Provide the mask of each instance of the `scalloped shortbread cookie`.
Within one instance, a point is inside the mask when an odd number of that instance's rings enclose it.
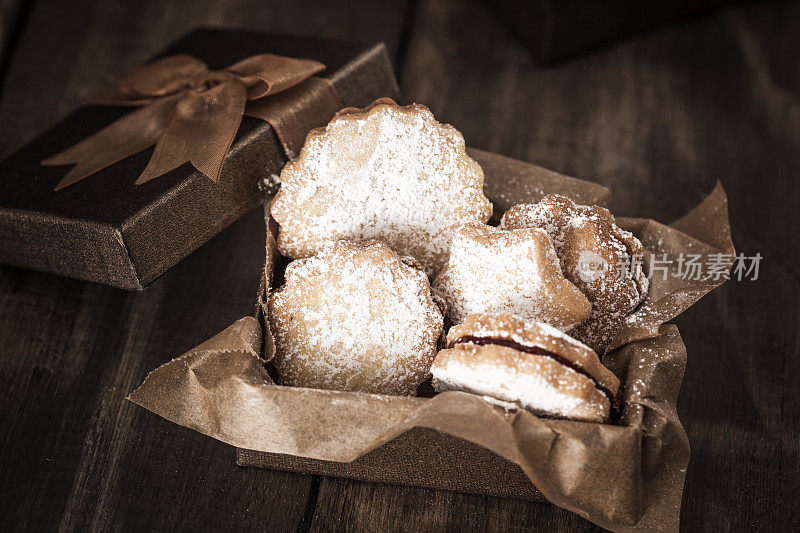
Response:
[[[360,244],[339,240],[325,246],[317,256],[292,262],[286,268],[285,283],[269,300],[269,319],[276,346],[275,362],[281,385],[402,395],[413,395],[419,384],[427,378],[443,325],[443,318],[431,295],[427,276],[413,259],[400,257],[385,245],[377,241]]]
[[[437,122],[430,111],[422,105],[399,106],[389,99],[380,99],[364,110],[350,108],[340,111],[326,127],[313,130],[309,133],[299,156],[287,164],[281,172],[282,187],[272,202],[272,215],[279,224],[278,246],[282,254],[295,258],[308,257],[318,252],[326,242],[345,239],[358,242],[373,239],[382,240],[399,254],[414,257],[422,264],[429,275],[439,270],[446,262],[449,252],[451,228],[469,220],[485,222],[491,217],[492,205],[483,193],[483,173],[479,165],[467,155],[462,135],[452,126]]]

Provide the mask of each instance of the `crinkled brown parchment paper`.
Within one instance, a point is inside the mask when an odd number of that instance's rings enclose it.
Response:
[[[677,530],[684,477],[689,455],[688,441],[677,415],[676,402],[686,362],[686,350],[675,325],[663,325],[718,285],[723,280],[684,280],[669,274],[666,280],[654,277],[647,300],[626,322],[604,361],[624,385],[624,406],[617,424],[599,424],[539,418],[524,410],[507,412],[474,395],[451,391],[429,398],[399,397],[275,386],[259,358],[273,354],[271,337],[256,317],[244,317],[207,342],[153,371],[128,399],[166,419],[240,448],[342,462],[352,461],[414,427],[428,427],[474,442],[517,464],[550,502],[571,510],[610,530]],[[619,224],[637,234],[648,251],[674,259],[681,253],[707,254],[732,252],[725,193],[720,185],[691,212],[669,226],[651,220],[618,218]],[[513,203],[534,201],[551,192],[566,194],[581,203],[605,203],[610,191],[598,185],[577,180],[522,162],[476,150],[470,150],[485,170],[487,195],[492,199],[498,216]],[[265,272],[268,280],[276,257],[274,238],[270,233]]]

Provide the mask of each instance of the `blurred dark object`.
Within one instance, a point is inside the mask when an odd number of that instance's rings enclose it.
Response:
[[[498,17],[529,47],[537,63],[552,63],[595,48],[638,32],[704,13],[723,5],[736,3],[735,0],[657,0],[650,1],[620,0],[599,1],[594,0],[498,0],[489,4]]]
[[[18,14],[20,6],[19,0],[0,0],[0,58],[5,59],[5,50],[11,37]]]

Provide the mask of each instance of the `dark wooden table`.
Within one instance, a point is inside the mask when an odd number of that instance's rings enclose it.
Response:
[[[530,161],[614,188],[614,212],[669,221],[693,207],[720,179],[729,194],[734,240],[740,252],[764,255],[758,281],[729,282],[677,320],[690,354],[679,406],[693,448],[681,513],[684,529],[776,529],[800,522],[796,497],[800,487],[800,336],[798,246],[800,219],[800,4],[769,2],[727,9],[697,20],[658,30],[549,68],[535,68],[528,54],[478,1],[348,2],[346,6],[296,5],[292,2],[199,0],[123,2],[34,0],[21,2],[3,76],[0,109],[0,152],[5,156],[91,94],[198,24],[386,41],[393,55],[405,101],[423,102],[462,131],[469,144]],[[251,310],[263,253],[260,212],[254,211],[139,294],[14,268],[0,267],[0,527],[39,529],[393,529],[594,529],[586,520],[550,505],[235,467],[233,448],[171,424],[123,400],[149,370],[202,341]]]

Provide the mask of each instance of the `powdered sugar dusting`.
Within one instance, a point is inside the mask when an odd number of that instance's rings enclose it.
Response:
[[[265,177],[258,181],[257,186],[261,195],[265,198],[274,195],[279,189],[281,184],[279,175],[273,173]]]
[[[269,303],[270,325],[276,340],[276,364],[282,385],[395,394],[413,394],[419,384],[427,377],[442,327],[442,317],[431,297],[427,277],[422,271],[403,261],[383,243],[374,242],[361,245],[343,241],[327,244],[316,257],[296,261],[287,266],[284,286],[272,296]]]
[[[315,254],[326,241],[345,239],[357,241],[380,239],[400,254],[412,256],[419,260],[430,275],[442,267],[449,253],[451,228],[468,220],[487,221],[491,214],[491,204],[483,194],[483,174],[478,164],[467,156],[462,135],[451,126],[438,123],[428,109],[421,106],[401,107],[383,100],[366,111],[346,113],[335,117],[324,130],[315,130],[310,133],[298,159],[287,164],[281,175],[283,186],[272,204],[273,215],[281,226],[278,242],[282,253],[294,257],[304,257]]]
[[[454,233],[450,261],[434,282],[434,288],[442,294],[448,304],[448,315],[455,323],[461,323],[469,314],[507,311],[532,321],[546,322],[559,329],[566,329],[582,321],[589,313],[589,302],[574,285],[564,278],[554,250],[546,233],[540,229],[530,229],[507,231],[472,222],[459,227]]]
[[[516,352],[520,357],[504,359],[481,360],[481,348],[467,346],[457,350],[448,350],[448,357],[437,360],[432,369],[434,387],[437,391],[460,390],[490,397],[506,402],[511,402],[540,415],[591,421],[603,421],[608,415],[611,403],[596,390],[593,383],[585,376],[546,357],[525,354],[509,349],[507,353]]]

